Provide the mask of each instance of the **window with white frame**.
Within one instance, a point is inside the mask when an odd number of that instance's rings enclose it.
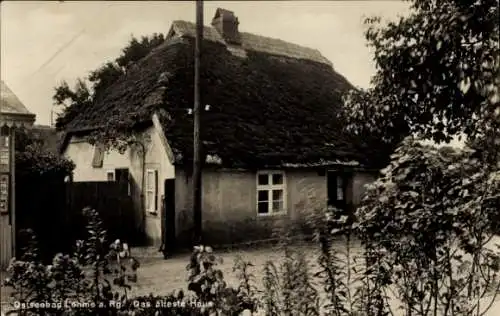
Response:
[[[269,215],[286,212],[286,192],[284,171],[262,171],[257,173],[257,215]]]
[[[148,169],[146,173],[145,202],[146,210],[151,213],[156,213],[158,210],[158,170]]]

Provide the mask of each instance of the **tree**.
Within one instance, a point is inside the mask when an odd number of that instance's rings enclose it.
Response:
[[[16,231],[21,232],[25,229],[31,229],[37,233],[40,243],[39,245],[43,255],[50,255],[55,251],[59,251],[69,246],[64,237],[69,228],[67,220],[68,211],[66,207],[66,186],[65,181],[66,177],[70,177],[75,166],[73,162],[59,155],[48,141],[29,130],[17,130],[16,135],[15,169],[16,175],[15,193],[16,207]],[[17,244],[17,250],[22,251],[24,239],[20,234]]]
[[[83,79],[78,79],[73,91],[65,81],[60,86],[56,87],[53,98],[55,105],[63,107],[62,114],[61,116],[57,118],[56,125],[57,130],[61,130],[78,115],[79,112],[86,107],[91,104],[92,100],[91,92],[87,85]]]
[[[55,93],[53,99],[56,106],[62,107],[62,114],[57,118],[56,127],[59,130],[63,130],[78,114],[83,109],[88,106],[111,85],[119,79],[130,67],[148,54],[153,49],[165,41],[164,34],[153,33],[150,37],[142,36],[139,40],[133,36],[125,48],[123,48],[121,55],[112,62],[108,62],[90,73],[87,79],[78,79],[75,86],[72,90],[66,82],[62,82],[59,86],[55,88]]]
[[[142,36],[139,42],[136,38],[132,38],[126,47],[122,51],[121,56],[116,59],[116,63],[122,68],[127,69],[130,65],[138,61],[148,54],[153,49],[161,44],[165,41],[163,34],[154,33],[151,37]]]
[[[16,170],[16,180],[18,185],[24,182],[32,183],[35,182],[39,183],[48,182],[48,179],[59,179],[62,181],[66,176],[70,176],[75,166],[73,162],[51,151],[42,137],[37,137],[31,130],[20,130],[16,132],[15,147],[16,162],[15,166]],[[17,187],[15,191],[21,194],[25,194],[21,188]]]
[[[410,15],[384,25],[379,18],[367,18],[368,29],[365,36],[375,53],[376,72],[370,89],[353,91],[345,97],[345,106],[341,114],[352,132],[378,138],[395,149],[388,167],[383,170],[380,178],[369,187],[361,205],[356,211],[357,229],[367,253],[374,259],[368,262],[368,271],[375,276],[370,287],[379,289],[384,293],[396,291],[392,294],[400,299],[407,315],[480,315],[492,305],[480,299],[491,294],[497,294],[500,287],[498,276],[500,259],[499,252],[488,244],[494,234],[492,224],[498,222],[498,206],[500,202],[500,97],[499,0],[460,1],[456,0],[411,0]],[[421,138],[445,143],[461,133],[468,138],[464,150],[422,145]]]
[[[96,70],[92,71],[89,75],[88,80],[93,84],[94,98],[104,92],[106,88],[115,82],[121,76],[125,73],[124,69],[117,64],[116,63],[108,62]]]
[[[483,315],[500,291],[499,267],[500,259],[498,248],[490,244],[494,234],[491,223],[499,223],[498,206],[500,202],[500,170],[491,171],[487,165],[481,164],[474,150],[459,150],[447,147],[439,148],[429,145],[424,145],[408,137],[394,153],[390,165],[384,169],[382,177],[370,186],[361,206],[357,211],[359,232],[365,246],[383,255],[370,268],[385,277],[376,286],[385,292],[396,291],[395,296],[400,298],[407,315]]]
[[[380,18],[370,18],[366,20],[369,29],[365,34],[369,44],[375,51],[376,74],[372,79],[372,87],[367,90],[355,91],[346,97],[347,103],[342,114],[349,123],[349,130],[379,136],[387,142],[398,143],[408,134],[417,134],[437,142],[449,141],[453,135],[462,133],[471,139],[489,137],[490,141],[499,134],[500,116],[499,89],[500,85],[499,28],[499,0],[479,0],[474,2],[454,0],[411,0],[411,13],[406,17],[402,17],[396,22],[382,24]]]

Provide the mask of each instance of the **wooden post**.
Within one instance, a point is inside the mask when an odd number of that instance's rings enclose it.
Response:
[[[10,130],[10,135],[9,139],[10,143],[9,146],[11,158],[10,156],[10,177],[11,181],[10,186],[10,200],[11,222],[11,237],[12,257],[16,257],[16,242],[17,236],[16,231],[17,233],[16,220],[16,201],[15,188],[16,186],[15,177],[15,129],[13,126]]]
[[[1,155],[2,155],[0,167],[1,185],[1,195],[0,224],[0,269],[4,269],[8,267],[9,262],[13,255],[13,236],[12,214],[13,212],[11,200],[12,194],[12,175],[11,162],[13,161],[12,154],[11,128],[6,126],[1,126],[0,134],[2,139],[0,139]]]
[[[194,83],[194,107],[193,111],[194,117],[193,164],[193,202],[194,238],[193,242],[199,245],[202,241],[202,187],[201,182],[202,176],[201,167],[201,163],[200,118],[201,110],[200,101],[201,97],[200,88],[201,54],[201,47],[203,39],[203,1],[197,0],[196,3],[196,29],[195,52],[194,60],[195,58],[194,73],[195,71]]]

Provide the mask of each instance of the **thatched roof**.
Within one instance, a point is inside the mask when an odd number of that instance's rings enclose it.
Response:
[[[0,126],[30,126],[35,120],[35,115],[29,112],[25,106],[19,99],[10,89],[2,79],[1,84],[0,103]]]
[[[234,166],[315,165],[323,163],[365,163],[368,155],[360,141],[343,133],[341,124],[335,117],[341,101],[341,92],[353,87],[343,76],[334,71],[330,63],[318,51],[282,41],[241,32],[242,46],[227,45],[214,28],[205,27],[202,51],[201,91],[203,105],[210,104],[210,109],[202,114],[202,137],[206,154],[226,166]],[[111,113],[133,113],[148,106],[153,111],[160,111],[165,135],[179,162],[187,162],[192,155],[193,118],[189,110],[193,107],[194,53],[195,24],[183,21],[175,21],[166,41],[138,63],[106,91],[93,105],[79,115],[69,126],[68,131],[86,130],[105,125]]]
[[[248,51],[256,51],[269,54],[309,60],[330,65],[332,63],[327,59],[317,50],[291,43],[278,39],[266,37],[244,32],[240,32],[241,44],[241,49]],[[171,28],[169,35],[177,34],[183,36],[195,38],[196,31],[196,27],[194,23],[183,21],[174,21]],[[226,44],[220,33],[215,28],[204,26],[204,39],[213,42],[220,43],[224,45]]]

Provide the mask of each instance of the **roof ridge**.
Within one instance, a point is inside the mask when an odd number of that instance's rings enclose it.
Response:
[[[312,56],[308,57],[301,57],[305,59],[309,59],[314,61],[323,63],[333,67],[332,62],[325,57],[318,49],[309,47],[299,44],[281,39],[258,34],[249,32],[240,32],[240,35],[248,37],[252,37],[277,43],[280,43],[294,47],[294,48],[307,51],[312,54],[317,55],[313,58]],[[194,22],[183,20],[173,20],[171,28],[178,32],[182,36],[194,36],[187,30],[182,30],[180,23],[188,24],[191,27],[195,28],[197,26]],[[217,37],[217,39],[211,38],[205,38],[205,39],[223,43],[227,44],[223,38],[217,31],[214,27],[208,25],[204,25],[204,33],[207,32],[208,37]],[[298,55],[302,55],[297,52],[297,57],[295,58],[300,58]],[[288,56],[282,53],[281,53],[282,54],[277,53],[275,54]],[[244,39],[242,46],[246,46],[245,45]]]
[[[318,54],[311,54],[309,50],[295,50],[295,45],[284,45],[280,42],[244,35],[242,49],[252,52],[244,59],[228,51],[226,45],[207,39],[204,45],[209,54],[205,54],[204,87],[204,103],[213,105],[205,118],[209,120],[205,136],[207,152],[219,158],[226,167],[273,165],[277,163],[316,163],[320,160],[329,161],[348,161],[355,160],[365,164],[364,148],[358,149],[357,141],[351,140],[351,136],[340,131],[341,125],[336,118],[341,92],[351,88],[351,84],[331,67],[316,61]],[[167,37],[166,43],[162,43],[158,50],[139,62],[137,66],[108,88],[99,99],[83,111],[67,126],[63,150],[72,134],[80,131],[82,136],[88,133],[91,128],[106,128],[110,115],[115,115],[131,128],[141,128],[147,125],[137,125],[143,122],[149,124],[148,118],[141,116],[136,120],[127,119],[132,114],[144,110],[147,115],[164,110],[171,119],[160,116],[163,132],[177,158],[177,162],[187,162],[191,159],[192,117],[188,112],[192,105],[192,91],[194,66],[193,39],[196,30],[190,22],[176,22]],[[156,105],[150,109],[147,105],[155,97],[155,88],[161,89],[157,96],[162,102],[151,102]],[[217,40],[219,34],[212,28],[206,27],[204,31]],[[170,72],[174,77],[167,82],[162,76],[162,72]],[[276,59],[276,55],[286,56]],[[336,144],[330,147],[327,142]]]
[[[240,32],[240,34],[255,36],[265,39],[282,42],[283,43],[295,46],[299,48],[308,50],[312,52],[316,52],[323,60],[324,58],[325,63],[332,65],[332,62],[327,59],[318,49],[309,47],[307,46],[288,41],[278,38],[262,35],[257,34],[248,32]]]
[[[145,60],[146,60],[156,53],[156,52],[165,48],[173,44],[180,43],[179,41],[173,38],[166,38],[163,42],[155,47],[149,52],[144,56],[132,64],[137,65]]]
[[[251,35],[253,36],[257,36],[261,38],[269,39],[275,41],[279,41],[287,44],[291,44],[295,46],[313,51],[315,51],[319,52],[317,49],[306,46],[292,42],[287,41],[282,39],[258,34],[249,32],[240,32],[240,34]]]
[[[283,42],[289,44],[290,44],[313,51],[317,51],[319,53],[321,52],[317,49],[306,46],[292,42],[286,41],[282,39],[274,37],[267,36],[249,32],[240,32],[240,34],[252,35],[253,36],[259,36],[257,37],[273,40]],[[183,20],[173,20],[172,25],[177,22],[178,23],[179,22],[188,23],[195,26],[196,25],[194,22]],[[206,29],[217,30],[212,26],[208,25],[204,25],[204,29]]]

